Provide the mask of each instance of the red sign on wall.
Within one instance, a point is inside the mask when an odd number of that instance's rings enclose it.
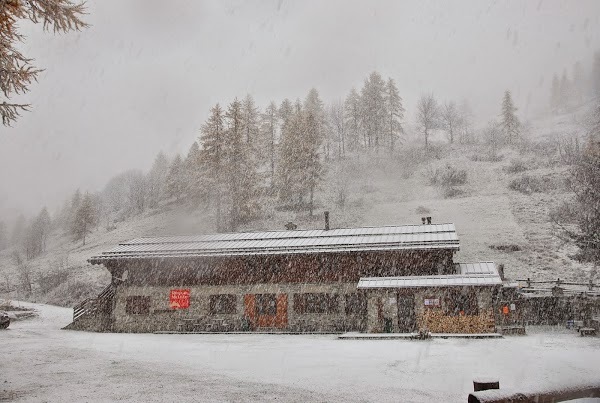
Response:
[[[170,309],[185,309],[189,308],[190,304],[190,289],[174,289],[170,291]]]

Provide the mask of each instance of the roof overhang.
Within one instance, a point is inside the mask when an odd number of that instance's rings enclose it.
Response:
[[[223,257],[298,254],[386,251],[427,250],[459,250],[459,241],[453,224],[437,224],[435,225],[423,225],[353,228],[349,229],[257,232],[150,238],[140,238],[125,242],[110,250],[88,260],[93,264],[100,264],[110,261],[157,259]]]

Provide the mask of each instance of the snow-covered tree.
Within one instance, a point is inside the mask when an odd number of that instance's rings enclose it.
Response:
[[[248,94],[241,103],[241,124],[244,140],[252,158],[255,158],[260,161],[264,160],[264,155],[260,154],[257,154],[259,149],[259,144],[257,144],[259,140],[260,126],[260,113],[252,96]]]
[[[80,18],[85,12],[84,3],[75,3],[69,0],[29,0],[25,1],[13,0],[1,0],[0,5],[0,115],[3,125],[9,125],[17,119],[21,112],[29,109],[29,104],[13,103],[9,99],[15,94],[19,95],[28,91],[30,84],[38,79],[38,75],[42,70],[35,68],[31,63],[33,59],[24,55],[20,50],[24,47],[17,44],[24,42],[25,36],[19,33],[20,21],[27,20],[34,23],[43,22],[44,29],[50,30],[61,33],[86,27],[86,25]]]
[[[165,194],[166,177],[168,173],[168,160],[165,154],[160,150],[155,159],[153,165],[147,176],[147,181],[148,187],[147,191],[148,195],[148,203],[149,207],[153,208],[157,206],[160,200],[162,200]]]
[[[209,118],[202,126],[200,140],[201,147],[200,154],[199,180],[196,186],[208,195],[209,201],[213,203],[216,209],[216,226],[219,230],[223,228],[222,221],[222,206],[226,183],[225,167],[226,161],[226,140],[225,125],[224,121],[225,117],[222,109],[218,103],[211,110]]]
[[[230,231],[234,231],[241,225],[256,217],[260,210],[258,202],[259,193],[255,162],[252,155],[250,144],[245,141],[247,134],[244,130],[243,104],[236,98],[229,106],[225,115],[226,129],[225,134],[226,138],[225,161],[224,167],[226,174],[228,217]]]
[[[519,137],[520,133],[520,123],[515,113],[516,113],[517,109],[514,105],[510,91],[506,89],[503,99],[502,103],[501,120],[501,126],[507,142],[511,144]]]
[[[304,103],[304,124],[303,137],[300,146],[299,152],[302,157],[303,165],[301,182],[303,190],[308,193],[309,201],[309,212],[312,217],[314,208],[314,195],[323,178],[324,168],[319,151],[323,143],[325,124],[324,107],[317,91],[315,88],[310,90]]]
[[[270,186],[273,187],[275,180],[275,169],[277,150],[276,151],[277,143],[278,117],[278,110],[276,104],[272,101],[267,107],[262,115],[261,123],[262,143],[261,149],[263,150],[264,156],[266,154],[269,171]]]
[[[181,155],[177,154],[171,163],[167,176],[166,181],[167,188],[167,192],[170,197],[175,197],[176,200],[179,201],[183,195],[186,189],[185,173],[184,164]]]
[[[340,100],[332,102],[328,109],[328,123],[327,127],[329,132],[331,133],[330,137],[337,146],[336,154],[338,158],[344,158],[346,154],[347,142],[347,129],[343,103]]]
[[[183,172],[185,187],[185,194],[191,199],[197,201],[206,201],[208,196],[205,192],[205,180],[204,173],[202,168],[201,151],[198,144],[195,140],[190,147],[183,163],[184,165],[184,174]]]
[[[475,137],[474,133],[473,124],[473,112],[467,99],[463,99],[460,104],[459,109],[459,139],[460,143],[465,144],[473,142]]]
[[[362,123],[361,120],[361,105],[360,96],[354,87],[352,88],[344,103],[344,109],[346,122],[348,143],[349,149],[352,151],[358,150],[360,146],[360,132]]]
[[[393,79],[389,77],[385,89],[385,109],[387,117],[386,120],[386,128],[388,145],[391,152],[393,152],[398,141],[402,133],[403,133],[402,122],[405,110],[402,104],[402,99],[399,94],[399,92]]]
[[[85,245],[87,235],[90,233],[96,222],[95,209],[90,194],[86,192],[76,212],[71,230],[71,232],[75,240],[82,240],[82,244]]]
[[[145,210],[147,203],[147,182],[146,177],[140,170],[129,171],[127,197],[130,210],[135,213],[141,213]]]
[[[568,77],[566,70],[564,70],[561,79],[559,89],[561,104],[564,108],[569,108],[571,101],[572,86],[571,82]]]
[[[595,51],[592,67],[591,78],[591,96],[596,98],[600,97],[600,51]]]
[[[365,81],[361,93],[361,119],[363,128],[367,141],[366,148],[373,149],[377,152],[382,144],[382,136],[385,132],[387,116],[385,105],[386,87],[386,83],[378,72],[372,72]]]
[[[439,127],[439,117],[440,113],[438,104],[433,94],[425,94],[419,100],[417,106],[417,128],[419,133],[424,137],[426,150],[429,146],[429,138],[432,134],[433,131]]]
[[[440,115],[440,120],[442,129],[446,132],[450,144],[454,143],[455,137],[460,124],[461,117],[454,101],[450,101],[445,103],[441,108]]]

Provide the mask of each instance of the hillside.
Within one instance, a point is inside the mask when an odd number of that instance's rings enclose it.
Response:
[[[462,245],[457,257],[459,261],[492,261],[505,264],[505,274],[512,278],[553,278],[587,280],[594,274],[590,265],[582,264],[569,257],[576,251],[556,238],[548,213],[570,197],[565,185],[569,166],[561,162],[557,147],[557,136],[563,134],[572,135],[580,126],[581,112],[532,122],[527,142],[516,147],[499,149],[490,159],[490,147],[484,143],[468,145],[448,145],[440,138],[431,151],[425,154],[417,138],[407,142],[400,153],[394,156],[375,155],[328,163],[328,175],[317,195],[318,204],[315,216],[311,218],[306,212],[279,211],[275,206],[263,205],[263,219],[252,222],[239,230],[283,230],[285,223],[292,221],[302,229],[323,227],[322,211],[330,210],[332,227],[366,226],[419,223],[422,216],[432,216],[434,223],[454,222]],[[67,235],[55,230],[48,241],[47,253],[26,263],[37,281],[32,295],[28,296],[16,288],[19,278],[9,250],[0,252],[0,274],[6,298],[22,298],[65,305],[71,305],[86,296],[96,294],[109,280],[108,273],[101,267],[88,265],[86,260],[124,240],[144,236],[184,233],[208,233],[214,231],[213,217],[202,209],[183,203],[169,201],[152,210],[118,223],[109,232],[101,225],[89,236],[85,246],[73,242]],[[436,172],[441,175],[449,170],[466,171],[466,184],[453,186],[451,195],[444,187],[432,184]],[[42,274],[62,271],[62,278],[41,278]],[[515,180],[520,191],[509,189],[509,185]]]

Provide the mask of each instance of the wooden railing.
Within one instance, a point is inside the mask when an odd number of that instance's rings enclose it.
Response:
[[[95,315],[98,313],[109,313],[107,311],[112,305],[112,300],[115,294],[115,286],[111,283],[101,291],[97,298],[88,298],[76,305],[73,309],[73,322],[85,315]]]

